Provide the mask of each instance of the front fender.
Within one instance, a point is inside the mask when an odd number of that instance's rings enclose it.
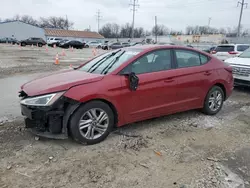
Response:
[[[92,85],[87,84],[76,86],[68,90],[64,95],[64,96],[79,102],[81,103],[85,103],[94,100],[102,100],[112,104],[116,111],[118,115],[118,126],[123,125],[125,121],[122,115],[122,109],[116,99],[116,96],[119,95],[118,91],[102,91],[98,88],[101,88],[98,83]]]

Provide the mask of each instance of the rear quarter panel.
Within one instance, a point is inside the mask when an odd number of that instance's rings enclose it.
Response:
[[[224,86],[226,93],[226,98],[228,98],[232,93],[234,85],[234,81],[232,73],[226,70],[227,67],[230,67],[223,62],[222,61],[215,58],[213,58],[212,61],[213,62],[210,66],[216,67],[214,68],[215,74],[216,76],[211,80],[211,84],[209,89],[215,85],[218,84],[220,84]],[[209,91],[208,89],[207,93]]]

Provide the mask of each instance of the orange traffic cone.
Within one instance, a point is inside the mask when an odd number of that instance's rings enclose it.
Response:
[[[73,68],[72,64],[70,64],[70,68]]]
[[[46,44],[45,49],[47,53],[48,51],[48,46]]]
[[[34,47],[33,43],[31,47],[34,48]]]
[[[60,64],[59,61],[59,56],[57,52],[55,59],[55,65],[59,65]]]
[[[71,52],[73,52],[73,48],[74,49],[72,45],[71,50]]]
[[[55,45],[54,43],[53,48],[56,48],[56,44]]]
[[[94,48],[92,48],[92,55],[95,56],[96,56],[96,49]]]
[[[66,56],[65,50],[63,48],[62,53],[61,55],[63,56]]]

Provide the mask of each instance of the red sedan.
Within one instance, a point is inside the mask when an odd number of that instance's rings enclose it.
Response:
[[[36,135],[52,138],[67,138],[69,134],[77,141],[81,143],[94,144],[103,141],[109,134],[115,126],[119,127],[130,123],[193,109],[201,109],[206,115],[213,115],[218,113],[221,109],[224,101],[231,95],[233,88],[233,82],[232,69],[227,65],[209,54],[190,48],[174,46],[140,46],[126,48],[106,53],[97,57],[83,65],[73,70],[62,71],[38,78],[23,85],[20,92],[22,113],[25,117],[26,127],[31,129]]]

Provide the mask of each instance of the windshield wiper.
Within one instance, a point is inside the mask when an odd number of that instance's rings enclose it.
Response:
[[[101,73],[102,75],[102,73],[107,74],[108,72],[119,59],[125,52],[124,50],[119,56],[118,56],[104,68]]]
[[[109,55],[104,57],[98,61],[89,68],[87,72],[91,72],[90,71],[92,68],[93,70],[92,69],[91,73],[95,71],[101,64],[104,60],[106,60],[112,56],[113,56],[122,50],[117,50],[119,51],[114,52]],[[98,66],[94,69],[93,69],[95,66]]]

